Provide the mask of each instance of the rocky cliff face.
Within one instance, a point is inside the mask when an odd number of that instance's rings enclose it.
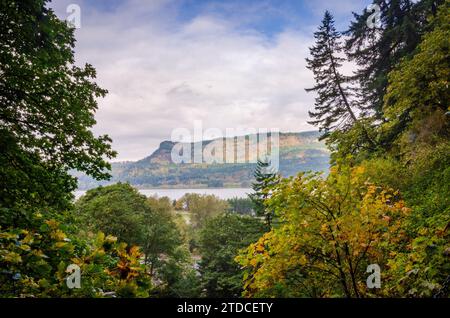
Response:
[[[159,164],[167,164],[171,162],[171,153],[172,149],[175,144],[174,142],[168,141],[163,141],[160,145],[158,149],[154,151],[151,155],[137,162],[140,162],[138,163]]]

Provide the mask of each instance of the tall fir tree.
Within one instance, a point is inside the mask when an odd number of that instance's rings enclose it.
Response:
[[[362,14],[353,13],[355,19],[351,23],[349,29],[344,33],[347,37],[345,48],[349,60],[355,62],[358,68],[352,78],[357,85],[358,107],[361,111],[362,116],[371,116],[374,123],[380,123],[384,119],[382,110],[383,100],[388,83],[388,74],[399,63],[401,59],[412,54],[416,48],[428,24],[428,17],[436,13],[436,7],[444,0],[424,0],[420,1],[404,0],[375,0],[373,4],[378,6],[379,15],[375,15],[375,11],[365,9]]]
[[[255,181],[252,185],[253,194],[248,195],[253,204],[253,208],[256,215],[260,217],[264,217],[266,224],[271,227],[274,216],[274,212],[265,208],[264,201],[271,195],[271,188],[277,184],[278,184],[280,178],[278,174],[270,170],[270,163],[266,160],[262,160],[258,159],[256,168],[254,173]]]
[[[358,120],[352,108],[351,94],[347,85],[349,81],[347,76],[341,74],[340,69],[344,60],[339,54],[344,50],[340,42],[340,33],[335,29],[333,16],[327,11],[326,11],[321,25],[314,34],[315,44],[310,50],[311,58],[306,59],[308,69],[313,71],[316,84],[313,88],[306,89],[307,92],[317,92],[314,111],[309,112],[310,117],[314,119],[308,123],[318,126],[320,131],[324,133],[322,138],[328,137],[331,132],[336,130],[345,131]]]

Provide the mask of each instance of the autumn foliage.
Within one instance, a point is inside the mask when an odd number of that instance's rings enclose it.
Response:
[[[265,204],[274,211],[281,221],[281,226],[274,228],[241,253],[236,259],[246,268],[245,281],[245,296],[284,297],[330,297],[337,296],[358,297],[375,293],[366,287],[366,269],[369,264],[378,264],[385,270],[388,261],[394,254],[395,249],[404,244],[406,237],[401,227],[402,220],[410,212],[397,191],[372,184],[366,177],[362,167],[350,168],[343,166],[337,166],[332,168],[329,176],[325,180],[316,174],[300,174],[294,178],[285,179],[272,189],[273,195]]]

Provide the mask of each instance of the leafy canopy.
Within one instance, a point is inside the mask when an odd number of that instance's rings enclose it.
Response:
[[[0,139],[5,151],[5,157],[11,162],[2,166],[2,187],[9,187],[1,202],[9,206],[15,203],[7,199],[17,197],[20,202],[31,198],[30,203],[42,203],[63,205],[68,203],[68,194],[76,188],[75,180],[69,176],[68,171],[72,169],[83,171],[96,178],[107,178],[110,165],[106,160],[116,155],[111,148],[111,140],[107,135],[95,137],[91,130],[95,123],[94,114],[97,109],[97,99],[104,96],[107,92],[95,83],[96,71],[90,64],[80,67],[75,65],[73,48],[75,44],[74,31],[65,22],[58,19],[51,9],[46,8],[47,0],[26,0],[22,1],[0,1]],[[38,185],[48,183],[47,189]],[[22,176],[29,182],[20,182]]]
[[[386,266],[392,249],[402,245],[405,235],[401,228],[401,221],[410,212],[396,191],[369,183],[364,175],[364,169],[360,167],[350,168],[343,166],[332,167],[329,177],[323,179],[316,175],[299,174],[296,178],[284,179],[272,189],[273,194],[266,202],[267,207],[275,210],[276,215],[280,218],[280,224],[261,237],[257,243],[252,244],[237,257],[237,261],[247,269],[244,278],[244,296],[269,297],[358,297],[372,294],[367,288],[365,272],[368,264],[378,264],[382,267]]]

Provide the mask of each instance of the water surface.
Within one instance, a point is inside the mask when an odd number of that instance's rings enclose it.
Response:
[[[252,189],[248,188],[207,188],[203,189],[139,189],[139,192],[147,196],[168,197],[173,200],[177,200],[187,193],[192,193],[214,195],[224,200],[236,197],[241,198],[247,197],[247,194],[252,192]],[[75,198],[77,199],[87,191],[75,191]]]

